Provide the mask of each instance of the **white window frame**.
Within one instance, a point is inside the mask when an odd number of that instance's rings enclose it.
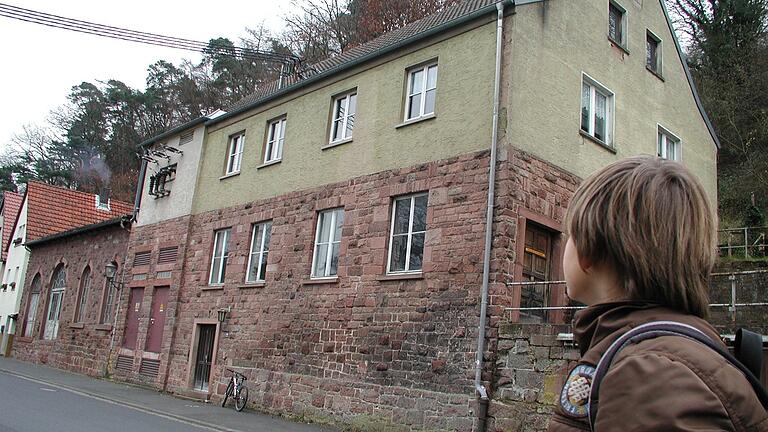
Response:
[[[265,253],[268,257],[269,247],[268,243],[266,240],[269,233],[271,240],[271,235],[272,221],[266,221],[258,223],[252,225],[251,239],[251,243],[249,251],[249,257],[247,266],[246,283],[256,283],[265,281],[265,276],[261,271]],[[258,264],[255,275],[252,274],[252,264],[254,259],[258,259]],[[259,239],[255,238],[260,226],[262,228],[260,237]],[[258,250],[254,251],[254,247],[258,239]]]
[[[611,0],[609,1],[608,16],[608,38],[613,41],[619,44],[622,48],[626,49],[628,46],[628,16],[627,9],[615,1]],[[621,14],[621,34],[620,40],[613,38],[610,34],[610,10],[611,6],[615,7]]]
[[[434,61],[421,66],[409,69],[407,76],[407,88],[404,115],[404,121],[412,121],[424,117],[434,115],[434,109],[430,112],[425,112],[426,106],[426,93],[430,90],[435,90],[435,105],[436,107],[437,82],[439,78],[439,73],[438,62]],[[419,110],[419,114],[413,117],[409,117],[411,109],[411,104],[412,98],[421,93]],[[418,72],[423,72],[423,78],[421,88],[416,91],[412,90],[413,75]],[[437,68],[436,76],[435,80],[434,87],[428,87],[428,77],[429,69],[433,67]]]
[[[579,126],[580,130],[596,140],[611,148],[615,148],[614,139],[615,113],[615,93],[585,73],[582,73],[582,80],[579,89],[580,110],[579,111]],[[594,129],[595,119],[596,93],[599,93],[606,97],[606,115],[605,122],[606,128],[604,140],[596,137]],[[590,99],[588,129],[586,132],[581,126],[582,97],[583,87],[586,83],[590,88]]]
[[[57,338],[63,301],[66,290],[66,273],[64,269],[60,267],[56,271],[51,287],[46,316],[44,335],[44,340],[53,340]],[[56,286],[60,274],[63,274],[64,281],[61,286]],[[54,298],[56,298],[55,309],[54,308]]]
[[[647,29],[646,34],[646,65],[648,69],[657,74],[662,75],[663,60],[662,51],[662,45],[663,47],[662,39],[652,32]],[[656,43],[656,63],[655,67],[648,66],[648,52],[647,43],[648,38],[653,39]]]
[[[211,264],[209,274],[209,285],[223,285],[225,278],[225,270],[229,255],[229,239],[231,232],[231,228],[223,228],[215,231],[211,259]],[[222,255],[218,257],[216,255],[216,247],[218,243],[220,235],[223,235],[222,246]],[[217,265],[217,258],[218,260],[218,271],[219,281],[213,281],[214,271]]]
[[[420,273],[423,269],[411,270],[410,267],[410,260],[413,235],[423,233],[425,236],[425,250],[426,248],[426,223],[424,231],[413,231],[414,215],[416,197],[427,196],[427,210],[429,205],[427,193],[419,193],[417,194],[407,195],[398,197],[393,200],[391,212],[391,223],[389,239],[389,244],[387,260],[387,274]],[[408,227],[407,238],[405,269],[392,271],[391,266],[392,251],[394,242],[394,232],[396,213],[396,203],[403,200],[410,200],[410,206]],[[423,254],[422,256],[422,268],[423,268]],[[399,237],[404,234],[398,234]]]
[[[227,175],[238,173],[241,171],[242,158],[244,147],[245,133],[243,132],[230,136],[229,147],[227,159],[226,174]]]
[[[662,158],[680,162],[682,161],[682,140],[668,129],[660,124],[657,124],[657,137],[656,142],[657,156]],[[668,158],[668,147],[671,142],[674,147],[675,157],[671,159]]]
[[[356,117],[357,95],[357,89],[337,96],[333,100],[329,141],[330,144],[336,143],[347,140],[352,139],[354,126],[354,122]],[[341,131],[340,138],[334,139],[337,123],[340,124]],[[350,112],[350,105],[352,97],[355,97],[355,112]],[[338,116],[340,104],[344,104],[344,110],[342,115]],[[351,117],[352,130],[347,131]]]
[[[276,162],[281,160],[282,156],[285,137],[285,130],[287,123],[287,118],[283,117],[269,122],[268,127],[267,140],[265,146],[264,159],[264,163]]]
[[[316,226],[316,230],[311,271],[311,279],[335,278],[338,274],[338,265],[336,274],[331,274],[331,265],[333,257],[334,244],[340,246],[341,238],[335,238],[335,228],[338,216],[340,213],[343,225],[344,209],[341,207],[323,210],[319,212]],[[330,214],[329,224],[330,224],[328,241],[321,240],[322,230],[321,223],[323,220],[322,214]],[[315,268],[318,258],[325,261],[324,272],[321,276],[315,273]],[[327,245],[325,257],[318,256],[319,247]]]

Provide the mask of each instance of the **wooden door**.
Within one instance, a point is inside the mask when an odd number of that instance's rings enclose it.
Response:
[[[154,288],[150,317],[146,346],[146,351],[157,353],[161,352],[162,343],[165,323],[169,287]]]
[[[132,288],[130,294],[125,329],[123,347],[130,349],[135,349],[138,332],[140,314],[144,290],[143,288]]]

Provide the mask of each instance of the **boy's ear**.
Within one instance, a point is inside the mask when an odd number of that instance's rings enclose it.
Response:
[[[578,257],[579,265],[580,267],[585,274],[590,274],[594,265],[591,260],[580,256]]]

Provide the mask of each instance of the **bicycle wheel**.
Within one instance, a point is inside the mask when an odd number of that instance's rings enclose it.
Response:
[[[239,413],[243,410],[246,405],[248,401],[248,387],[242,386],[239,391],[237,396],[234,397],[235,403],[235,408]]]
[[[230,380],[227,387],[221,406],[224,408],[228,399],[232,394],[234,389],[234,385],[233,380]]]

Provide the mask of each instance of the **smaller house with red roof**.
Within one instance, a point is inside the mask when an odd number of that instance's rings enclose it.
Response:
[[[107,199],[105,203],[98,195],[82,192],[38,182],[29,182],[25,194],[19,197],[18,210],[11,224],[4,220],[3,227],[3,255],[5,263],[0,292],[0,323],[3,329],[0,353],[5,354],[9,353],[17,326],[20,307],[31,252],[28,243],[52,237],[74,230],[111,221],[118,221],[132,212],[132,204]],[[49,322],[46,328],[46,337],[55,339],[62,304],[59,298],[54,296],[46,298],[48,309],[45,314]],[[10,194],[9,207],[13,206],[15,198]],[[47,281],[43,284],[47,286],[56,281]],[[6,231],[9,235],[7,241]]]

